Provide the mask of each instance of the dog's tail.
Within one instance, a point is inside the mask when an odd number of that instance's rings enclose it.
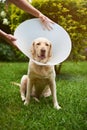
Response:
[[[21,87],[21,84],[20,83],[12,82],[10,83],[13,85],[17,85],[15,86]]]

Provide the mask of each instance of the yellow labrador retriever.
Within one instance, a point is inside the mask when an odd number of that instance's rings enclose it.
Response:
[[[24,102],[25,100],[24,105],[28,105],[30,103],[30,99],[31,95],[32,95],[38,99],[41,97],[39,96],[45,95],[43,96],[48,96],[52,94],[53,98],[53,102],[54,106],[56,109],[60,109],[61,108],[58,103],[56,94],[56,90],[55,73],[54,66],[47,66],[47,65],[45,66],[39,65],[31,61],[29,62],[28,75],[24,75],[21,80],[21,85],[20,89],[22,101],[23,100]],[[51,43],[48,39],[42,38],[38,38],[34,40],[32,44],[31,50],[32,58],[42,63],[47,63],[50,59],[52,56],[52,47]],[[25,90],[26,92],[26,97],[25,94]]]

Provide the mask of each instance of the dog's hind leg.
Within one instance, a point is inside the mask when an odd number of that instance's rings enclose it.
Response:
[[[20,92],[22,101],[25,101],[26,95],[27,82],[28,76],[27,75],[23,75],[21,79],[21,81]]]

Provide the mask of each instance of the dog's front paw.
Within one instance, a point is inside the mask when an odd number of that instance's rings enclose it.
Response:
[[[29,102],[25,100],[24,104],[26,107],[29,103]]]
[[[25,96],[21,96],[22,101],[25,101],[26,97],[25,99]]]
[[[54,108],[58,110],[62,108],[57,104],[55,104]]]

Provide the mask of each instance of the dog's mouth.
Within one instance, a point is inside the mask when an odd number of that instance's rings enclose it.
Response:
[[[38,57],[42,60],[46,58],[45,53],[46,52],[41,50],[41,52],[39,56]]]
[[[41,54],[37,57],[40,57],[38,58],[42,60],[46,58],[45,55],[45,54]]]

